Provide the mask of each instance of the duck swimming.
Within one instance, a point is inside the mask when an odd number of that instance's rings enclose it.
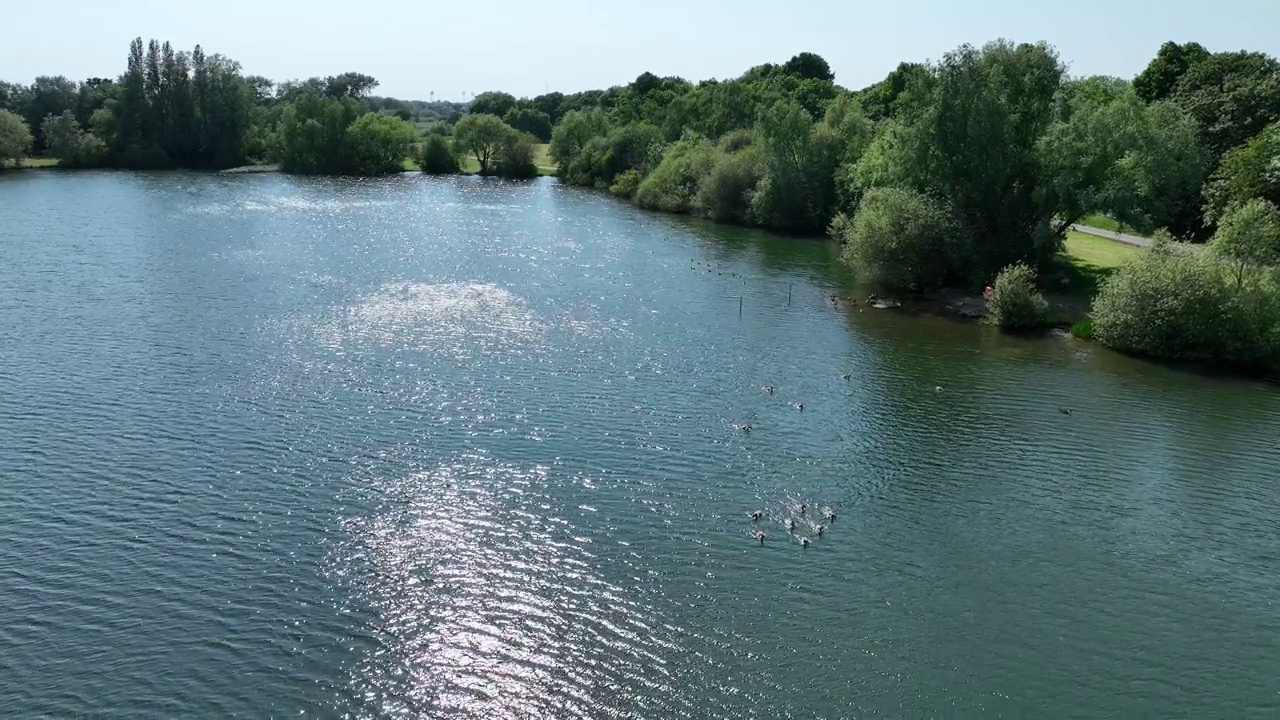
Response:
[[[758,529],[753,531],[752,536],[754,539],[758,540],[759,544],[763,545],[767,536],[767,532]]]
[[[788,518],[785,525],[789,533],[794,533],[796,526],[794,519]]]
[[[760,521],[763,517],[763,510],[755,510],[750,514],[753,521]]]

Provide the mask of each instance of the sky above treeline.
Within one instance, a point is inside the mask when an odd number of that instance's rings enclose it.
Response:
[[[644,71],[690,79],[731,78],[760,63],[784,61],[801,50],[825,56],[841,85],[856,90],[880,80],[900,62],[934,60],[963,43],[979,44],[1002,37],[1017,41],[1046,41],[1056,47],[1074,75],[1104,74],[1130,78],[1142,69],[1164,41],[1198,41],[1212,51],[1248,49],[1280,56],[1280,3],[1276,0],[1220,0],[1208,3],[1161,0],[1075,0],[1065,4],[1020,0],[810,0],[652,0],[629,3],[580,0],[439,2],[418,0],[223,0],[208,3],[171,0],[62,0],[58,2],[4,2],[0,14],[0,79],[28,83],[37,75],[65,75],[72,78],[115,77],[123,71],[129,41],[136,36],[170,41],[183,50],[197,45],[240,61],[246,73],[281,80],[356,71],[375,76],[381,83],[375,93],[405,99],[462,99],[490,89],[527,97],[549,91],[573,92],[628,83]]]

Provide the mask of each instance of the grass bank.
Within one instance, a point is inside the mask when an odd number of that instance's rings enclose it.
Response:
[[[549,144],[536,144],[534,148],[534,162],[540,176],[552,176],[556,174],[557,167],[549,154]],[[460,166],[462,174],[478,174],[481,170],[478,162],[472,155],[466,155],[461,160]],[[412,159],[406,158],[403,162],[403,166],[406,171],[417,171],[421,169]]]

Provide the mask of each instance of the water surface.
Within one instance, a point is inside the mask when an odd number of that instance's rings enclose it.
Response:
[[[1072,342],[1015,340],[955,322],[831,305],[827,297],[853,293],[831,246],[656,216],[549,180],[525,183],[404,176],[378,181],[302,180],[278,176],[29,172],[0,175],[0,521],[0,705],[8,716],[431,717],[1273,716],[1280,708],[1280,536],[1276,528],[1280,392],[1267,385],[1207,378],[1137,362]],[[806,550],[783,529],[803,504],[837,510],[837,521]],[[748,512],[759,507],[769,515],[767,544],[754,544]]]

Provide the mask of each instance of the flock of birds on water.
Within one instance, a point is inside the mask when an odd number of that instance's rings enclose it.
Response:
[[[806,529],[821,539],[829,526],[835,522],[837,515],[835,509],[828,507],[821,509],[821,520],[816,520],[808,515],[808,505],[802,502],[792,508],[792,512],[783,523],[789,535],[804,548],[808,548],[813,542],[811,535],[797,533],[801,530]],[[768,536],[765,526],[769,521],[763,510],[758,509],[749,513],[751,520],[751,535],[760,545],[764,545]]]
[[[799,503],[784,523],[790,537],[794,537],[803,548],[808,548],[813,541],[810,535],[797,535],[797,528],[806,527],[819,537],[823,537],[826,528],[836,520],[836,511],[832,508],[826,507],[821,510],[822,522],[816,521],[809,516],[807,503]],[[761,524],[767,522],[764,511],[758,509],[749,513],[752,523],[751,536],[763,546],[769,534]],[[734,427],[744,433],[751,433],[752,424],[744,422],[736,422]],[[774,396],[775,388],[771,385],[764,385],[759,389],[766,394]],[[1058,411],[1064,415],[1071,415],[1074,410],[1059,406]],[[792,404],[798,411],[804,412],[804,402],[796,402]],[[844,373],[840,377],[847,382],[852,378],[852,373]],[[945,391],[942,386],[934,386],[934,392],[939,394]],[[798,507],[798,519],[794,513]]]

